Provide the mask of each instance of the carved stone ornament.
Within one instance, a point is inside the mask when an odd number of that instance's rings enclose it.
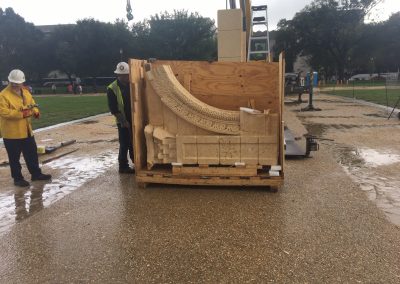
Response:
[[[176,78],[170,66],[164,65],[152,67],[151,70],[146,72],[146,76],[147,80],[152,86],[161,99],[163,103],[175,113],[179,117],[203,129],[217,133],[232,135],[240,135],[240,116],[239,111],[232,111],[216,108],[204,103],[189,93],[180,83]]]

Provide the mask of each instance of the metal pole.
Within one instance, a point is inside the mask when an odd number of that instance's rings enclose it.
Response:
[[[388,121],[390,119],[393,113],[397,107],[400,101],[400,95],[393,109],[388,118]]]
[[[385,91],[386,99],[387,107],[387,111],[389,111],[388,100],[388,96],[387,83],[387,79],[385,79]]]

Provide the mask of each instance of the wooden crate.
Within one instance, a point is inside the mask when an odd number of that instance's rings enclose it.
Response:
[[[150,170],[147,167],[146,145],[144,129],[150,120],[148,103],[146,99],[146,83],[144,75],[145,61],[133,59],[129,61],[131,71],[130,78],[131,84],[132,108],[134,123],[132,130],[134,134],[134,147],[136,174],[136,181],[141,187],[149,183],[160,184],[233,186],[267,186],[278,187],[282,185],[284,180],[284,137],[282,116],[283,108],[284,66],[284,59],[282,54],[279,62],[272,63],[262,62],[207,62],[185,61],[155,61],[152,65],[170,65],[177,79],[193,96],[212,106],[228,110],[237,110],[241,107],[250,107],[261,110],[269,109],[279,114],[276,130],[278,138],[278,162],[281,168],[279,177],[270,176],[267,169],[260,168],[256,169],[230,167],[210,168],[206,165],[193,165],[189,167],[156,167]]]

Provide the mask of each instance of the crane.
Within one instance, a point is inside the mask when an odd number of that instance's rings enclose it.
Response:
[[[130,2],[130,0],[127,0],[126,10],[127,14],[126,16],[127,16],[128,21],[134,20],[133,19],[132,8]]]

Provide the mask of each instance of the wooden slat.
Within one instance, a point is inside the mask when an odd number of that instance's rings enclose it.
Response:
[[[263,186],[263,187],[267,186],[278,187],[283,185],[283,177],[259,178],[253,178],[243,179],[239,177],[231,178],[209,177],[211,178],[203,177],[196,177],[192,178],[184,177],[167,177],[160,175],[149,176],[140,174],[135,178],[138,183],[166,184],[186,185],[207,186]]]
[[[130,87],[131,91],[131,106],[133,114],[133,124],[132,128],[134,148],[134,153],[135,167],[136,171],[140,171],[142,168],[146,167],[146,147],[144,133],[145,121],[146,117],[145,112],[145,108],[143,105],[143,74],[142,67],[143,61],[139,60],[129,59],[130,69],[130,77],[131,83]]]
[[[279,123],[281,124],[279,128],[279,163],[282,167],[282,172],[284,168],[285,159],[284,140],[284,126],[283,117],[284,99],[285,69],[285,61],[284,52],[282,52],[279,57],[279,100],[280,104],[279,119]]]
[[[257,168],[255,167],[250,168],[244,167],[245,168],[227,167],[173,167],[172,173],[176,176],[233,176],[238,176],[257,177]]]

